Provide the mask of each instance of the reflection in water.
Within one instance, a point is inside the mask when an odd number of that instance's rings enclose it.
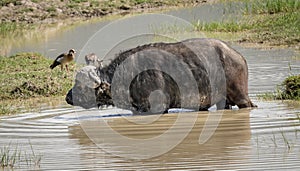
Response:
[[[161,135],[172,126],[179,114],[169,114],[158,117],[156,121],[148,125],[138,125],[130,122],[152,116],[131,116],[127,114],[125,118],[114,114],[117,109],[110,109],[98,111],[113,117],[101,117],[91,116],[91,111],[75,108],[64,108],[50,109],[46,107],[37,113],[29,113],[13,116],[0,117],[0,148],[12,143],[24,147],[26,151],[30,151],[29,140],[36,152],[42,154],[41,170],[146,170],[151,169],[164,170],[201,170],[220,170],[224,169],[239,170],[250,170],[283,169],[300,170],[300,125],[299,118],[300,108],[293,105],[287,105],[279,101],[272,102],[254,101],[260,107],[252,110],[232,110],[224,111],[223,117],[214,135],[204,144],[199,144],[198,140],[208,113],[204,112],[198,112],[196,123],[185,139],[172,149],[159,156],[142,160],[130,160],[114,155],[125,148],[119,147],[121,143],[107,144],[110,149],[117,151],[109,153],[100,148],[86,135],[85,131],[98,136],[102,129],[92,129],[101,127],[98,123],[99,119],[106,121],[113,129],[124,136],[135,140],[141,140]],[[247,60],[249,68],[249,91],[252,99],[255,99],[255,95],[266,91],[273,91],[276,84],[280,83],[288,74],[300,72],[300,61],[293,58],[294,52],[288,49],[280,50],[261,50],[248,48],[234,47],[244,55]],[[16,42],[26,44],[26,46],[13,45],[13,50],[9,45],[7,53],[14,53],[22,51],[37,51],[49,56],[54,55],[71,48],[80,49],[90,36],[106,24],[101,22],[80,26],[61,33],[57,33],[42,39],[42,43],[38,45],[22,40]],[[217,11],[212,17],[217,18],[224,13],[218,8],[207,8],[210,14],[212,9]],[[192,16],[198,11],[205,19],[207,14],[202,14],[203,10],[191,10]],[[176,135],[182,135],[183,126],[175,131]],[[66,47],[67,42],[73,42],[72,47]],[[170,139],[159,143],[172,142],[172,136]],[[182,16],[181,12],[174,12],[174,15]],[[155,144],[146,148],[155,149]],[[31,37],[33,42],[40,42]],[[291,65],[292,71],[288,70]],[[83,123],[85,129],[82,129]]]
[[[34,31],[25,33],[22,35],[12,35],[0,41],[0,55],[12,55],[21,52],[38,52],[53,59],[58,54],[68,49],[74,48],[79,52],[93,35],[98,31],[104,28],[110,21],[113,17],[101,19],[101,22],[90,21],[83,23],[79,23],[75,24],[70,22],[60,23],[46,29],[36,28]],[[229,3],[229,5],[224,3],[218,4],[207,4],[191,8],[181,9],[165,12],[165,14],[181,18],[189,22],[194,22],[198,20],[208,22],[227,20],[236,20],[240,18],[242,11],[241,11],[243,4],[241,3]],[[136,26],[136,23],[132,23],[132,28],[125,31],[123,26],[121,31],[119,30],[111,30],[111,33],[107,34],[108,38],[102,37],[99,41],[99,46],[92,47],[94,51],[101,51],[97,54],[99,57],[106,55],[102,53],[111,49],[105,49],[107,43],[104,41],[118,40],[118,41],[123,39],[117,33],[124,33],[126,36],[133,28],[135,32],[140,28]],[[154,25],[146,19],[142,21],[145,24]],[[157,21],[162,20],[158,16]],[[86,53],[81,56],[84,57]],[[174,24],[178,27],[177,23]],[[122,16],[116,16],[120,18]]]
[[[21,35],[11,35],[6,37],[1,40],[0,45],[0,55],[8,56],[13,55],[17,53],[28,52],[35,52],[40,53],[50,58],[55,58],[56,55],[69,49],[73,48],[79,51],[92,35],[108,23],[105,18],[101,22],[97,22],[91,21],[84,23],[69,24],[71,23],[59,23],[50,27],[44,28],[40,28],[38,27],[33,30],[26,32]]]
[[[300,60],[295,59],[294,57],[300,54],[288,49],[275,49],[267,50],[251,48],[242,48],[237,46],[236,48],[246,59],[248,64],[249,76],[249,90],[250,94],[259,94],[271,91],[273,92],[276,88],[276,86],[280,84],[286,77],[292,74],[296,74],[300,73]]]
[[[46,42],[54,38],[58,35],[63,33],[67,30],[65,30],[61,28],[65,26],[63,23],[59,23],[55,25],[50,26],[52,27],[42,28],[36,25],[36,28],[32,28],[31,30],[23,31],[24,30],[15,31],[18,33],[12,33],[9,35],[5,35],[1,37],[0,48],[0,55],[3,56],[7,56],[12,55],[16,53],[23,52],[38,52],[43,54],[47,54],[45,53],[49,49],[44,49],[47,48]],[[61,33],[57,33],[59,29]],[[36,48],[39,47],[38,49]]]
[[[198,144],[199,137],[209,112],[183,113],[188,116],[197,113],[197,120],[191,132],[174,148],[159,156],[142,160],[134,160],[116,156],[121,150],[126,152],[123,147],[124,143],[105,141],[107,149],[99,148],[86,134],[102,135],[98,140],[107,140],[111,135],[104,135],[101,129],[94,129],[104,125],[96,125],[100,119],[108,123],[116,131],[125,137],[137,140],[149,139],[161,135],[174,124],[179,114],[177,113],[163,115],[159,117],[155,116],[132,116],[124,112],[125,116],[118,115],[120,111],[113,108],[101,110],[85,110],[78,108],[65,108],[44,110],[38,113],[30,113],[14,116],[0,117],[0,147],[17,144],[25,150],[30,152],[29,139],[36,153],[42,154],[41,170],[79,170],[83,169],[92,170],[146,170],[150,169],[167,170],[177,169],[214,170],[230,169],[235,170],[249,170],[284,169],[289,168],[297,170],[300,166],[299,154],[300,148],[300,122],[296,114],[300,114],[300,109],[278,102],[253,101],[259,106],[257,109],[229,110],[224,111],[221,122],[213,136],[204,144]],[[173,136],[182,135],[185,128],[184,123],[168,139],[156,144],[167,144],[173,141]],[[143,124],[140,120],[149,118],[157,120],[150,124]],[[159,148],[154,145],[145,146],[143,150]],[[142,151],[128,151],[132,154],[144,153]],[[132,122],[137,120],[139,124]],[[22,170],[28,168],[25,166]]]
[[[161,169],[172,169],[189,168],[198,169],[222,166],[221,168],[230,168],[230,163],[235,162],[243,162],[243,158],[241,154],[245,155],[250,153],[249,148],[251,136],[249,121],[249,110],[245,110],[241,111],[225,111],[219,126],[213,136],[204,144],[199,144],[198,140],[203,127],[209,113],[207,112],[199,112],[198,115],[197,120],[191,132],[187,135],[185,139],[171,150],[160,156],[148,159],[140,160],[132,160],[125,158],[114,156],[119,153],[110,154],[100,148],[94,148],[95,145],[85,133],[84,131],[89,131],[89,135],[91,135],[93,130],[95,135],[99,135],[99,129],[95,129],[95,124],[99,123],[95,120],[89,120],[81,123],[85,124],[84,129],[79,125],[69,127],[70,135],[70,139],[78,139],[79,143],[85,151],[87,147],[93,147],[93,150],[81,154],[81,161],[87,161],[86,165],[89,166],[91,161],[89,159],[103,160],[100,168],[105,169],[137,169],[141,168],[146,169],[154,168]],[[124,118],[112,118],[106,120],[113,129],[127,138],[140,140],[161,135],[174,124],[174,122],[178,116],[178,114],[167,114],[162,116],[152,124],[148,125],[138,125],[131,122]],[[106,144],[115,150],[119,149],[122,150],[122,147],[117,146],[123,143],[114,142],[114,144]],[[182,134],[182,129],[176,130],[176,134]],[[152,146],[146,146],[143,148],[156,148],[154,143]],[[141,116],[131,116],[139,120]],[[171,136],[168,141],[173,141]],[[114,136],[112,135],[102,135],[105,136]],[[173,137],[178,136],[174,134]]]

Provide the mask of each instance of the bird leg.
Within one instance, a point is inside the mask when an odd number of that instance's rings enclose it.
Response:
[[[61,64],[61,71],[63,71],[63,64]]]
[[[67,72],[69,72],[68,65],[65,65],[66,67]]]

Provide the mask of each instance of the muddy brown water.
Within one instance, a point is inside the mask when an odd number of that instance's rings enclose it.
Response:
[[[185,139],[169,151],[161,155],[151,158],[139,160],[116,156],[118,150],[131,152],[123,149],[123,143],[112,142],[108,141],[106,145],[112,149],[103,149],[96,145],[84,132],[88,130],[90,136],[99,136],[100,129],[93,129],[102,125],[97,125],[99,119],[104,120],[117,132],[131,139],[140,140],[161,135],[172,126],[179,113],[162,115],[154,122],[146,126],[134,124],[126,119],[130,117],[139,120],[141,116],[134,116],[119,117],[117,109],[108,109],[101,111],[78,111],[74,113],[74,109],[62,109],[42,111],[41,113],[25,114],[12,117],[3,117],[0,124],[1,146],[16,144],[29,152],[28,139],[34,149],[35,153],[43,155],[39,168],[43,170],[76,170],[80,169],[95,170],[148,170],[152,169],[165,170],[200,170],[264,170],[268,169],[293,170],[299,169],[299,137],[300,123],[296,116],[300,112],[300,108],[295,108],[279,102],[264,102],[254,101],[259,105],[259,109],[248,110],[248,109],[228,111],[223,112],[222,119],[212,137],[205,144],[199,144],[198,140],[209,112],[199,112],[192,130],[186,135]],[[154,151],[157,145],[166,144],[182,133],[186,125],[181,125],[166,141],[144,147],[146,151],[150,149]],[[14,167],[21,170],[28,169],[26,165]],[[109,134],[101,134],[100,138],[110,138]],[[140,154],[136,151],[132,151],[133,154]],[[79,122],[78,118],[86,120]],[[109,115],[112,117],[98,117]],[[186,116],[193,113],[185,113]]]
[[[30,153],[30,143],[34,149],[35,153],[43,155],[39,168],[43,170],[77,170],[81,169],[94,170],[149,170],[153,169],[164,170],[258,170],[274,169],[285,170],[300,170],[300,122],[299,118],[300,107],[287,104],[280,101],[261,101],[256,98],[256,94],[274,90],[276,84],[280,83],[289,74],[299,72],[300,61],[293,58],[293,52],[288,50],[261,50],[250,48],[235,47],[247,58],[250,73],[249,84],[250,97],[259,107],[255,109],[229,110],[219,112],[222,118],[215,131],[205,144],[199,144],[199,138],[209,115],[214,115],[215,111],[205,112],[170,113],[165,115],[145,116],[132,116],[129,111],[111,108],[100,110],[84,110],[80,108],[71,108],[67,106],[62,106],[55,109],[45,109],[37,113],[28,113],[11,116],[0,117],[0,146],[5,148],[9,143],[12,148],[16,145]],[[169,130],[174,131],[166,138],[140,147],[134,145],[135,141],[154,139],[165,134]],[[128,142],[124,141],[120,143],[111,132],[107,132],[104,123],[108,124],[113,130],[127,140],[133,140]],[[15,166],[16,170],[37,168],[23,163]],[[179,124],[175,122],[181,115],[190,118],[194,118],[194,122],[180,118],[183,124]],[[212,120],[208,130],[213,130],[214,119]],[[174,146],[170,149],[168,145],[176,142]],[[181,141],[178,137],[186,137]],[[157,149],[163,151],[160,155]],[[293,70],[289,70],[289,64]],[[186,131],[192,126],[190,131]],[[152,156],[147,156],[150,152]],[[135,159],[139,157],[144,159]]]
[[[12,36],[9,38],[1,40],[0,55],[9,56],[17,53],[26,52],[38,52],[50,58],[54,58],[61,53],[67,51],[72,48],[77,50],[78,54],[79,54],[83,47],[89,40],[92,36],[108,24],[114,20],[108,17],[99,22],[93,21],[81,24],[77,23],[74,25],[67,25],[60,23],[48,29],[41,31],[37,29],[36,31],[28,34]],[[242,3],[222,3],[218,4],[206,5],[193,7],[161,12],[161,14],[165,14],[180,18],[191,23],[199,21],[204,22],[212,22],[226,20],[236,20],[242,17],[242,13],[241,9],[243,5]],[[102,49],[96,53],[98,56],[102,57],[103,49],[109,42],[116,39],[119,41],[122,40],[123,36],[115,33],[107,33],[107,38],[112,40],[100,39],[99,41],[105,43],[99,43],[99,46],[93,47],[93,49],[98,48]],[[129,24],[134,27],[125,28],[119,26],[117,32],[121,32],[125,34],[133,30],[135,31],[141,28],[135,27],[136,21]],[[146,19],[142,20],[145,23],[151,23],[147,17]],[[160,21],[160,16],[154,19]],[[114,18],[118,20],[118,17]],[[175,24],[180,24],[180,22]]]
[[[20,114],[12,116],[4,116],[0,118],[0,148],[10,146],[12,150],[17,146],[23,151],[30,153],[32,146],[36,154],[42,156],[40,166],[28,165],[22,161],[15,165],[14,170],[40,169],[45,170],[300,170],[300,106],[291,105],[280,101],[262,101],[257,99],[256,95],[269,91],[273,91],[276,87],[286,76],[300,72],[300,60],[293,57],[297,54],[290,49],[277,49],[265,50],[254,48],[244,48],[237,45],[232,46],[243,54],[247,60],[249,68],[249,94],[254,103],[258,105],[257,109],[228,110],[217,112],[213,110],[209,112],[177,112],[163,115],[141,116],[132,116],[130,112],[114,108],[84,110],[78,107],[62,106],[54,108],[46,107],[39,112]],[[97,29],[100,24],[79,27],[64,34],[54,37],[45,43],[41,43],[39,48],[43,50],[50,49],[46,53],[57,54],[57,50],[66,48],[62,43],[68,40],[76,42],[76,46],[81,47],[80,41],[86,41],[84,34]],[[194,16],[197,10],[189,9],[183,14],[179,11],[174,11],[175,15]],[[224,15],[218,6],[213,8],[206,8],[207,12],[220,15]],[[204,135],[213,135],[208,140],[201,144]],[[22,50],[26,51],[32,47],[24,46]],[[62,41],[52,41],[60,36]],[[203,16],[208,15],[201,13],[198,15]],[[76,34],[85,30],[83,34]],[[14,52],[20,51],[18,47]],[[60,45],[50,45],[56,43]]]

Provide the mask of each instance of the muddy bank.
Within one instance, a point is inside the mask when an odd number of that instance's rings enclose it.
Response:
[[[23,53],[8,57],[0,57],[0,115],[5,114],[19,113],[24,110],[28,111],[36,109],[39,104],[52,101],[64,101],[64,96],[67,92],[72,86],[73,82],[73,73],[76,69],[76,65],[72,63],[69,66],[71,72],[62,71],[58,68],[51,70],[49,67],[53,60],[46,58],[46,57],[36,53]],[[81,66],[77,65],[79,67]]]
[[[34,23],[56,23],[63,20],[70,19],[89,19],[95,17],[100,17],[109,15],[114,14],[127,14],[133,12],[139,12],[148,11],[167,8],[168,7],[191,6],[199,5],[213,0],[169,0],[164,1],[162,0],[156,0],[152,1],[148,0],[121,0],[109,1],[101,0],[97,1],[93,0],[5,0],[0,3],[0,22],[11,22]]]

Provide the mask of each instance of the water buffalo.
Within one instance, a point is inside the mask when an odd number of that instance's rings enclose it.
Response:
[[[138,113],[147,112],[153,113],[164,112],[171,108],[184,108],[200,110],[208,110],[211,106],[216,104],[218,109],[230,108],[236,104],[239,108],[256,107],[251,101],[248,96],[248,69],[246,61],[242,55],[230,47],[225,43],[216,39],[196,38],[174,43],[154,43],[136,47],[120,53],[113,59],[109,65],[102,67],[89,66],[82,68],[76,77],[75,86],[67,93],[66,100],[69,104],[86,108],[90,108],[103,105],[114,105],[117,107],[131,110]]]

